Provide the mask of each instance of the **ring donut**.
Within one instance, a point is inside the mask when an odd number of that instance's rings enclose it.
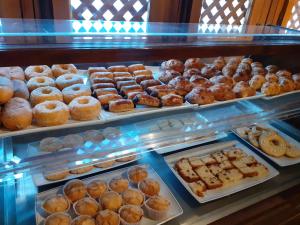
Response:
[[[288,146],[285,140],[280,136],[274,132],[264,132],[260,135],[259,139],[259,143],[260,147],[263,151],[269,155],[276,157],[280,157],[286,154],[286,153]]]
[[[53,77],[51,69],[46,65],[37,65],[33,66],[28,66],[25,70],[25,76],[26,80],[28,80],[33,77],[38,77],[42,76],[51,77],[51,78]]]
[[[74,66],[76,65],[70,64],[54,64],[54,66],[53,64],[51,68],[52,70],[53,76],[57,78],[58,77],[64,74],[71,73],[77,74],[76,73],[78,72],[76,67]]]
[[[70,112],[72,119],[82,121],[91,120],[96,119],[99,115],[101,109],[101,105],[99,101],[93,97],[89,96],[82,96],[74,99],[69,103]]]

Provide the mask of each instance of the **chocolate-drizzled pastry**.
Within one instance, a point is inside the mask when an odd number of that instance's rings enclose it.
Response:
[[[204,77],[208,79],[214,76],[220,72],[216,66],[212,64],[208,64],[210,65],[207,65],[201,69],[201,73],[203,76]]]
[[[147,94],[138,94],[133,98],[133,102],[136,104],[145,105],[153,107],[159,107],[160,105],[160,100],[158,98],[151,96]]]
[[[162,82],[166,84],[168,84],[170,80],[171,80],[176,77],[181,76],[181,73],[178,72],[174,70],[165,70],[167,71],[162,71],[160,74],[158,79]]]
[[[191,91],[193,87],[190,81],[185,78],[181,76],[179,77],[177,77],[171,80],[168,85],[175,90],[178,95],[184,96],[189,92]]]
[[[161,65],[162,70],[174,70],[180,73],[182,73],[184,71],[184,67],[183,63],[179,60],[175,59],[171,59],[167,61]]]
[[[213,93],[209,90],[205,88],[201,87],[196,87],[198,88],[195,88],[189,93],[185,96],[186,101],[187,101],[192,104],[197,104],[201,105],[213,103],[215,101]]]
[[[186,70],[193,68],[198,69],[199,69],[199,70],[205,66],[205,65],[202,61],[201,63],[201,59],[199,58],[190,58],[186,60],[184,65]]]
[[[185,71],[184,70],[183,77],[184,77],[188,79],[189,79],[194,75],[201,75],[201,71],[198,69],[193,68],[189,69]]]

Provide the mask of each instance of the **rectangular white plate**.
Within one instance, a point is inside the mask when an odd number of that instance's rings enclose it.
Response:
[[[241,136],[240,137],[239,133],[235,130],[232,131],[239,137],[245,141],[250,145],[256,150],[258,151],[274,162],[278,165],[282,167],[288,166],[300,163],[300,157],[296,158],[290,158],[285,156],[279,157],[274,157],[267,154],[265,152],[258,148],[254,146],[249,142]],[[284,133],[278,129],[274,127],[269,124],[265,123],[261,124],[258,125],[269,128],[274,130],[275,131],[287,141],[290,145],[294,146],[298,149],[300,149],[300,143],[291,137]]]
[[[182,214],[183,210],[174,196],[167,186],[153,168],[147,165],[141,165],[148,168],[148,173],[149,177],[159,181],[160,185],[160,195],[166,197],[171,203],[171,207],[168,214],[166,219],[159,221],[155,221],[145,217],[144,216],[141,222],[141,225],[155,225],[162,224]],[[44,215],[41,209],[41,205],[44,200],[50,195],[58,193],[62,194],[62,186],[57,188],[51,189],[44,192],[39,193],[36,198],[36,203],[35,207],[36,211],[36,224],[38,225],[42,224],[45,219]],[[122,169],[100,175],[95,176],[82,180],[86,183],[94,179],[99,179],[108,181],[114,177],[118,177],[121,175],[127,177],[127,173],[128,168]],[[131,184],[132,187],[136,187]],[[71,212],[72,215],[72,209]]]
[[[264,182],[278,175],[280,173],[270,165],[264,160],[258,156],[244,145],[237,141],[228,141],[230,142],[216,143],[218,144],[207,145],[202,147],[196,148],[167,156],[165,159],[168,165],[174,174],[183,185],[194,198],[200,203],[204,203],[224,197],[246,189]],[[212,153],[218,151],[222,150],[229,147],[234,146],[234,145],[241,149],[249,155],[254,156],[257,161],[262,164],[268,168],[269,172],[268,176],[259,178],[254,177],[250,178],[246,178],[242,180],[234,186],[224,187],[206,191],[203,197],[200,197],[193,193],[193,192],[188,185],[175,170],[174,166],[177,160],[184,157],[200,156],[204,156]]]
[[[278,98],[289,95],[293,94],[298,93],[300,92],[300,90],[293,90],[295,91],[288,92],[273,96],[263,96],[262,98],[266,100],[270,100]]]

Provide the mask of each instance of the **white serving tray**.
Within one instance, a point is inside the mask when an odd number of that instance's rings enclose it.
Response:
[[[226,142],[208,145],[202,147],[196,148],[167,156],[165,159],[168,165],[174,174],[192,196],[200,203],[204,203],[218,199],[238,192],[254,186],[264,182],[278,175],[280,173],[270,165],[264,160],[238,141],[230,141]],[[257,177],[245,178],[235,185],[233,186],[217,188],[217,189],[208,190],[205,192],[203,197],[200,197],[193,193],[193,192],[185,181],[181,178],[179,174],[175,171],[174,166],[177,160],[184,157],[200,156],[204,156],[212,153],[218,151],[222,150],[229,147],[234,146],[234,145],[241,149],[249,155],[254,156],[257,161],[262,164],[268,168],[269,172],[268,176],[259,178]]]
[[[300,157],[296,158],[290,158],[285,156],[279,157],[274,157],[267,154],[265,152],[258,148],[254,146],[249,142],[245,139],[234,129],[233,131],[236,135],[242,139],[250,145],[256,150],[274,162],[278,165],[282,167],[288,166],[300,163]],[[261,123],[263,124],[259,124],[260,126],[272,129],[285,139],[290,145],[294,146],[298,149],[300,149],[300,143],[294,139],[278,129],[266,123]]]
[[[300,92],[300,90],[293,90],[295,91],[288,92],[273,96],[264,96],[264,94],[262,98],[266,100],[271,100],[279,98],[285,96],[293,94],[298,93]]]
[[[148,171],[148,177],[152,178],[159,181],[160,185],[160,195],[166,197],[171,203],[171,207],[167,216],[166,219],[159,221],[155,221],[145,217],[144,216],[140,224],[143,225],[157,225],[165,223],[182,214],[183,211],[177,200],[164,182],[156,172],[155,170],[148,165],[139,165],[142,166],[147,167]],[[42,202],[50,195],[58,194],[62,194],[62,186],[52,189],[39,193],[36,197],[36,203],[35,207],[36,217],[36,225],[42,225],[45,220],[45,216],[41,207]],[[120,175],[127,178],[127,171],[130,167],[99,175],[95,176],[83,180],[86,184],[90,181],[95,179],[99,179],[108,181],[114,177],[119,177]],[[71,208],[70,213],[71,215],[75,215]],[[132,184],[129,186],[136,188],[136,186]]]

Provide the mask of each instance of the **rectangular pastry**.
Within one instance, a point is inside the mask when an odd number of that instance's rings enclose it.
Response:
[[[153,79],[155,78],[151,75],[139,75],[134,77],[137,83],[140,84],[142,81],[147,80]]]
[[[194,182],[200,180],[200,177],[191,169],[185,169],[183,170],[178,170],[179,175],[187,182],[189,183]]]
[[[162,84],[160,85],[152,86],[147,88],[146,90],[149,94],[150,93],[154,90],[158,90],[165,89],[163,90],[170,89],[168,85]]]
[[[193,169],[197,168],[201,166],[204,166],[205,165],[201,159],[200,157],[192,157],[188,158],[188,160]]]
[[[148,87],[150,87],[160,85],[161,85],[161,82],[157,80],[151,79],[147,80],[145,80],[140,83],[140,84],[145,91]]]
[[[138,85],[137,84],[134,80],[130,80],[128,81],[118,81],[117,84],[117,88],[120,89],[124,86]]]
[[[147,94],[137,94],[133,99],[133,101],[135,104],[144,105],[152,107],[159,107],[160,105],[160,100],[157,98],[151,96]]]
[[[255,158],[253,157],[255,156],[246,156],[239,159],[239,160],[243,162],[247,165],[250,165],[258,163],[257,162]]]
[[[231,169],[229,170],[224,170],[222,171],[217,175],[220,180],[221,180],[223,184],[227,186],[235,183],[242,179],[243,179],[243,175],[236,169]]]
[[[107,71],[114,72],[128,72],[128,68],[124,65],[118,65],[116,66],[111,66],[107,68],[109,70]]]
[[[240,167],[238,168],[241,173],[246,177],[250,177],[257,176],[258,174],[258,173],[254,168],[247,166],[245,167]]]
[[[130,92],[129,94],[128,92],[127,98],[132,100],[133,99],[134,99],[136,95],[141,94],[147,94],[144,92]]]
[[[88,75],[90,76],[92,73],[97,72],[107,72],[107,69],[104,67],[89,67],[88,70]]]
[[[231,169],[234,168],[230,161],[228,160],[224,161],[222,161],[219,165],[219,167],[225,170],[227,169]]]
[[[263,164],[258,163],[254,165],[250,165],[252,166],[250,167],[256,171],[258,176],[261,177],[267,176],[269,173],[268,168],[263,165]]]
[[[134,105],[132,101],[128,99],[121,99],[112,101],[109,102],[109,106],[108,108],[110,112],[123,112],[130,111],[134,110]]]
[[[132,77],[116,77],[114,78],[115,82],[124,81],[136,80]]]
[[[223,169],[217,165],[209,165],[208,167],[212,174],[215,175],[216,175],[222,171],[223,171]]]
[[[118,91],[114,88],[100,88],[102,89],[98,89],[94,90],[94,94],[98,97],[102,95],[111,94],[118,94]]]
[[[201,157],[201,159],[204,163],[206,165],[210,165],[218,163],[217,162],[212,156],[208,155],[207,156]]]
[[[197,168],[196,167],[195,171],[201,178],[206,177],[214,177],[214,176],[210,171],[207,166],[202,166]]]
[[[131,76],[133,75],[128,72],[114,72],[113,75],[114,78],[119,77],[133,77]]]
[[[164,96],[171,94],[176,94],[176,91],[172,89],[155,89],[151,91],[150,95],[155,97],[162,98]]]
[[[183,158],[179,160],[175,163],[175,169],[178,170],[185,170],[189,169],[191,170],[192,168],[190,164],[189,163],[188,159],[184,158]]]
[[[143,90],[141,86],[139,85],[133,85],[129,86],[123,86],[120,90],[123,95],[127,96],[129,94],[127,93],[134,92],[142,92]]]
[[[222,186],[222,182],[216,177],[214,176],[210,177],[203,177],[203,178],[201,177],[202,180],[206,185],[208,189],[214,189],[218,188]]]
[[[101,104],[102,105],[108,105],[110,101],[112,101],[122,99],[122,96],[121,96],[117,94],[107,94],[105,95],[101,95],[97,97]]]
[[[94,79],[90,79],[90,80],[92,84],[101,83],[110,83],[114,84],[115,83],[113,79],[107,78],[92,78]]]
[[[237,168],[247,167],[247,164],[244,164],[246,163],[238,159],[236,160],[231,161],[232,164]]]
[[[241,149],[233,147],[234,148],[232,148],[228,151],[224,151],[224,153],[229,159],[230,160],[235,160],[243,157],[247,155],[241,150]]]
[[[165,106],[179,106],[183,104],[183,98],[181,96],[174,94],[169,94],[167,95],[166,95],[162,97],[161,96],[162,105]]]
[[[197,196],[202,197],[205,195],[203,194],[206,190],[206,186],[200,179],[199,181],[193,182],[188,184],[191,189]]]
[[[144,75],[148,76],[152,76],[152,71],[150,70],[145,69],[147,70],[137,70],[133,72],[134,77],[135,76]]]
[[[113,73],[109,72],[95,72],[90,75],[90,79],[99,78],[108,78],[113,79],[114,75],[113,77]]]
[[[145,70],[145,66],[142,64],[133,64],[128,66],[128,71],[131,73],[135,72],[133,71],[141,70]]]
[[[96,90],[94,89],[109,88],[115,88],[115,85],[111,83],[96,83],[92,85],[92,89],[93,89]]]
[[[222,163],[220,162],[224,161],[228,160],[228,157],[221,152],[216,152],[212,154],[213,158],[219,163]]]

